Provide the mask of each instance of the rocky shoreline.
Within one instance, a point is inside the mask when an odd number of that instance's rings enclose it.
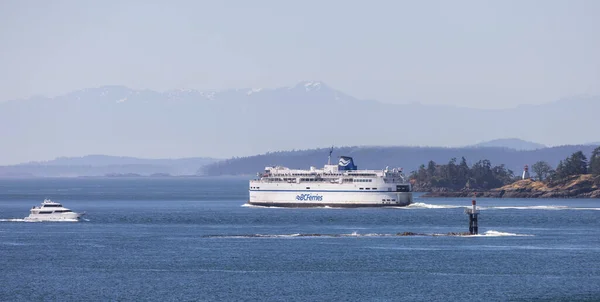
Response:
[[[600,198],[600,176],[594,176],[590,174],[584,174],[582,175],[575,175],[559,181],[549,182],[535,181],[530,179],[522,180],[516,182],[499,188],[483,191],[470,189],[452,190],[445,188],[430,188],[427,193],[420,197],[474,197],[507,198]]]

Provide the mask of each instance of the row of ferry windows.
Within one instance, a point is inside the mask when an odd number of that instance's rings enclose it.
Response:
[[[359,190],[377,190],[377,188],[359,188]],[[250,187],[250,189],[258,189],[261,187]],[[306,187],[306,189],[310,189],[310,187]],[[391,191],[391,189],[389,188],[387,189]],[[58,212],[57,210],[56,212]]]
[[[344,182],[372,182],[372,179],[343,179]],[[323,181],[323,179],[319,179],[305,178],[301,178],[301,181],[309,181],[307,182],[316,181]],[[284,179],[285,182],[288,179]],[[289,180],[293,180],[295,179],[291,179]],[[326,180],[330,180],[332,179],[328,179]],[[333,180],[335,180],[334,178]]]
[[[372,182],[372,179],[343,179],[344,182]],[[323,179],[305,178],[301,178],[300,180],[304,182],[324,181],[325,180],[336,180],[334,179]],[[294,181],[297,179],[293,178],[267,178],[267,180],[274,181]]]
[[[276,177],[296,176],[313,176],[316,174],[312,173],[293,173],[289,174],[271,174]],[[360,173],[350,173],[350,175],[345,175],[348,176],[358,176],[369,177],[373,177],[377,176],[376,174]],[[324,176],[341,176],[345,174],[337,173],[325,173]]]

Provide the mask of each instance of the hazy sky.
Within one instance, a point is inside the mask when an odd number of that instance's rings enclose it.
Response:
[[[320,80],[337,89],[359,98],[401,103],[418,102],[489,108],[510,107],[523,103],[542,103],[573,95],[600,93],[600,1],[375,1],[240,1],[131,1],[123,0],[85,1],[1,0],[0,5],[0,100],[20,98],[38,94],[52,96],[79,89],[110,84],[159,90],[178,88],[211,89],[290,86],[301,80]]]

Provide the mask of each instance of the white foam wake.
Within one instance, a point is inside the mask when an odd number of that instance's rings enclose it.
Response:
[[[246,204],[248,203],[241,205],[243,207],[260,208],[285,208],[285,207],[269,206],[265,206]]]
[[[11,219],[0,219],[0,222],[76,222],[80,221],[76,219],[72,219],[54,220],[41,221],[39,220],[30,220],[13,218]],[[85,221],[90,221],[88,220],[87,220]]]
[[[542,205],[538,206],[499,206],[481,207],[480,210],[493,209],[503,210],[507,209],[530,210],[600,210],[600,208],[584,208],[572,207],[560,205]]]
[[[589,210],[600,211],[600,208],[588,207],[571,207],[563,205],[538,205],[534,206],[477,206],[478,210],[508,210],[512,209],[521,210]],[[431,204],[420,202],[416,202],[404,207],[395,207],[401,209],[447,209],[466,208],[470,208],[470,205],[461,206],[457,205],[449,205]]]
[[[452,232],[444,234],[436,233],[418,233],[406,232],[387,234],[383,233],[369,233],[361,234],[356,232],[356,231],[349,234],[334,234],[312,233],[300,234],[302,233],[284,234],[247,234],[225,235],[207,235],[201,236],[207,238],[312,238],[322,237],[329,238],[352,237],[396,237],[419,236],[429,236],[438,237],[442,236],[457,237],[493,237],[516,236],[532,236],[534,235],[512,233],[489,230],[482,234],[475,235],[471,235],[467,233],[456,233]]]
[[[286,209],[301,209],[296,207],[278,206],[269,206],[255,205],[247,204],[248,203],[241,205],[242,207],[261,208],[267,208]],[[343,207],[333,207],[326,205],[324,206],[315,206],[304,208],[302,209],[313,209],[317,208],[324,209],[343,209]]]
[[[446,205],[442,205],[430,204],[420,202],[416,202],[411,204],[406,207],[397,207],[400,208],[416,208],[435,209],[451,209],[465,207],[465,206]]]
[[[479,237],[496,237],[515,236],[532,236],[534,235],[522,234],[518,234],[514,233],[502,232],[493,230],[489,230],[485,232],[486,233],[475,235],[470,235],[468,236]]]
[[[398,236],[395,234],[382,234],[372,233],[360,234],[355,232],[348,234],[330,234],[312,233],[300,234],[302,233],[284,234],[249,234],[227,235],[206,235],[202,237],[209,238],[297,238],[302,237],[306,238],[317,237],[328,237],[332,238],[341,237],[373,237],[394,236]]]
[[[570,207],[564,206],[543,205],[541,206],[499,206],[487,207],[490,209],[517,209],[526,210],[530,209],[535,210],[560,210],[567,209]]]

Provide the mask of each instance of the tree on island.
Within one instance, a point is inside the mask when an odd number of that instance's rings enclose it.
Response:
[[[593,150],[589,162],[582,151],[577,151],[560,162],[554,171],[547,161],[538,161],[531,167],[540,182],[520,181],[521,177],[515,177],[512,171],[501,165],[492,166],[490,160],[481,160],[469,167],[463,157],[460,164],[456,165],[456,158],[452,158],[446,165],[440,165],[431,160],[427,165],[421,165],[418,171],[414,171],[410,177],[414,190],[430,192],[423,196],[469,196],[476,193],[486,197],[582,197],[600,198],[600,157],[600,146]]]
[[[515,176],[512,170],[506,168],[503,164],[494,166],[487,159],[478,161],[470,167],[467,164],[466,160],[463,156],[457,165],[457,159],[453,158],[446,164],[438,164],[433,161],[429,161],[426,165],[422,164],[417,171],[412,172],[410,178],[414,185],[424,190],[430,190],[434,188],[441,188],[452,191],[467,189],[474,190],[488,190],[498,188],[515,182],[522,178]],[[593,151],[588,166],[588,160],[582,151],[578,151],[561,161],[554,171],[551,165],[545,161],[538,161],[531,167],[539,181],[550,182],[556,181],[568,178],[572,176],[590,173],[596,175],[600,175],[600,146]]]
[[[538,180],[542,181],[554,173],[553,169],[552,168],[547,162],[543,161],[537,161],[532,167],[533,172],[536,174]]]
[[[493,166],[489,160],[481,160],[477,162],[471,167],[469,167],[464,157],[462,157],[460,163],[456,165],[457,159],[453,158],[445,165],[439,165],[433,161],[429,161],[427,166],[421,165],[418,171],[414,171],[410,177],[413,182],[422,187],[431,187],[446,188],[454,190],[459,190],[464,188],[485,190],[499,187],[514,182],[514,173],[503,165]]]
[[[590,158],[589,171],[591,174],[596,175],[600,175],[600,147],[598,147],[594,149]]]
[[[557,167],[556,172],[553,177],[557,179],[562,179],[574,175],[587,174],[588,170],[587,158],[582,151],[577,151],[569,157],[564,160],[560,161]]]

